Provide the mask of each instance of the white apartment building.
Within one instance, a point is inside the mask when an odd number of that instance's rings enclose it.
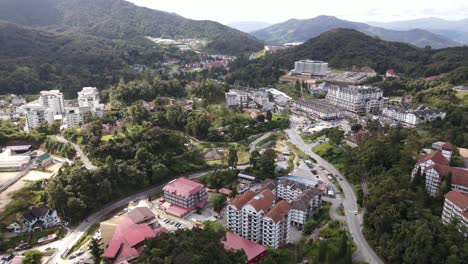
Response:
[[[442,215],[442,222],[445,224],[450,224],[454,219],[458,220],[459,224],[459,231],[464,233],[465,237],[468,236],[468,195],[457,191],[449,191],[445,196],[445,200]]]
[[[265,189],[257,194],[250,190],[236,197],[230,201],[226,211],[227,221],[225,226],[235,233],[248,240],[267,246],[271,246],[276,248],[288,242],[289,234],[289,204],[285,201],[280,201],[277,205],[274,194],[269,189]]]
[[[421,157],[416,164],[412,172],[412,179],[420,169],[421,174],[425,175],[426,189],[429,194],[434,197],[439,193],[440,185],[444,177],[450,176],[451,188],[453,190],[468,194],[468,169],[464,168],[452,167],[449,166],[452,155],[452,151],[454,148],[453,144],[442,142],[436,142],[432,144],[433,151]]]
[[[51,90],[49,91],[42,91],[40,92],[39,103],[44,106],[48,109],[53,112],[54,116],[55,115],[63,114],[65,110],[64,107],[64,103],[63,94],[58,90]]]
[[[275,205],[265,216],[262,222],[263,236],[262,245],[277,248],[286,243],[289,239],[290,226],[289,213],[290,205],[286,201],[282,200]]]
[[[98,116],[102,116],[104,113],[105,107],[103,106],[105,105],[100,103],[99,92],[97,88],[95,87],[85,87],[79,92],[78,93],[78,103],[79,107],[90,107],[93,114],[97,115]]]
[[[299,60],[301,61],[296,61],[294,64],[294,68],[291,72],[292,75],[299,75],[318,76],[325,76],[328,72],[328,63],[322,61],[308,60]]]
[[[437,118],[445,119],[446,112],[437,110],[427,107],[423,105],[410,105],[402,104],[395,106],[387,106],[382,110],[382,114],[394,120],[407,125],[412,126],[416,126],[423,123],[433,121]]]
[[[63,123],[68,127],[74,127],[82,125],[85,121],[87,117],[92,116],[93,112],[92,113],[92,109],[89,105],[85,107],[66,107],[65,110],[65,116],[64,121]]]
[[[231,90],[227,93],[225,93],[226,101],[226,107],[247,107],[248,105],[248,93],[242,91],[236,90]]]
[[[328,92],[326,98],[331,104],[338,106],[350,112],[358,114],[381,112],[388,100],[388,98],[383,97],[383,91],[379,88],[375,87],[363,86],[354,86],[351,85],[347,86],[333,86],[329,87]]]

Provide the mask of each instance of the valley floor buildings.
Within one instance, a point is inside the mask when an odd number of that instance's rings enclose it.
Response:
[[[308,219],[317,213],[321,206],[321,191],[303,184],[284,179],[278,182],[271,180],[267,180],[263,182],[263,188],[259,193],[249,190],[231,200],[228,205],[226,211],[227,220],[226,225],[232,232],[248,240],[270,247],[277,248],[288,242],[291,224],[302,227]]]

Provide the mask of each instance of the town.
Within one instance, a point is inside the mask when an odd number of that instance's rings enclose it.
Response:
[[[294,19],[260,28],[245,30],[204,19],[187,19],[175,13],[157,10],[141,2],[118,0],[87,1],[55,0],[40,3],[24,0],[24,6],[10,0],[0,5],[0,41],[0,222],[0,263],[10,264],[67,263],[246,263],[250,264],[463,263],[468,262],[468,83],[467,46],[459,39],[449,39],[444,30],[386,28],[384,22],[376,26],[321,15],[308,20]],[[198,12],[215,16],[230,10],[227,2],[224,11],[201,2],[196,4]],[[265,5],[265,12],[255,12],[260,17],[275,9]],[[370,4],[356,3],[367,11]]]

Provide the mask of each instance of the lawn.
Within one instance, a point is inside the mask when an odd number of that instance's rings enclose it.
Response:
[[[341,172],[344,166],[344,153],[341,149],[334,145],[333,145],[329,142],[325,142],[313,148],[312,151],[316,153],[320,156],[327,160],[329,162]]]

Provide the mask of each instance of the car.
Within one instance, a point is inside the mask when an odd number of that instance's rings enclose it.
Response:
[[[339,180],[342,181],[343,181],[343,178],[340,177]]]
[[[356,210],[352,212],[354,213],[352,214],[357,215],[358,213],[358,211]]]
[[[317,180],[319,177],[319,175],[316,175]]]
[[[76,258],[76,256],[74,255],[70,255],[68,259],[70,260]]]
[[[75,254],[78,256],[82,256],[80,255],[84,254],[84,251],[82,250],[79,251]]]

